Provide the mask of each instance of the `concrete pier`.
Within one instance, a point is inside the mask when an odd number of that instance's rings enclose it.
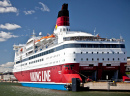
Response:
[[[130,90],[130,83],[122,82],[115,82],[117,83],[109,82],[90,82],[88,83],[84,83],[84,87],[89,87],[90,90],[109,90],[107,91],[112,90],[125,90],[123,91],[127,90]]]

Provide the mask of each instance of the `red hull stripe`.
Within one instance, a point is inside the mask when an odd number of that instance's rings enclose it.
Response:
[[[58,83],[72,83],[72,78],[79,78],[82,82],[82,80],[80,76],[77,72],[79,72],[79,63],[68,63],[66,64],[54,66],[43,68],[36,69],[25,71],[18,72],[14,72],[15,77],[17,78],[19,82],[35,82],[33,83],[38,82],[53,83],[53,82]],[[67,77],[68,75],[69,79]]]

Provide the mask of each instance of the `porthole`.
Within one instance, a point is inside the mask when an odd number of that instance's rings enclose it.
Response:
[[[81,58],[81,61],[83,61],[83,58]]]

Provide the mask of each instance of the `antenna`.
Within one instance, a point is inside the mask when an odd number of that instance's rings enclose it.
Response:
[[[33,35],[35,35],[35,30],[33,28]]]
[[[120,33],[120,39],[124,39],[123,38]]]
[[[95,36],[96,28],[95,26],[94,32],[94,36]]]
[[[33,28],[33,32],[32,37],[35,37],[35,30]]]

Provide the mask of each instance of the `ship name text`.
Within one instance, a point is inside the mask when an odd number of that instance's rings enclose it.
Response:
[[[42,71],[34,72],[30,72],[30,77],[31,81],[40,81],[38,82],[47,81],[51,81],[50,76],[50,70],[46,70],[48,71]]]

